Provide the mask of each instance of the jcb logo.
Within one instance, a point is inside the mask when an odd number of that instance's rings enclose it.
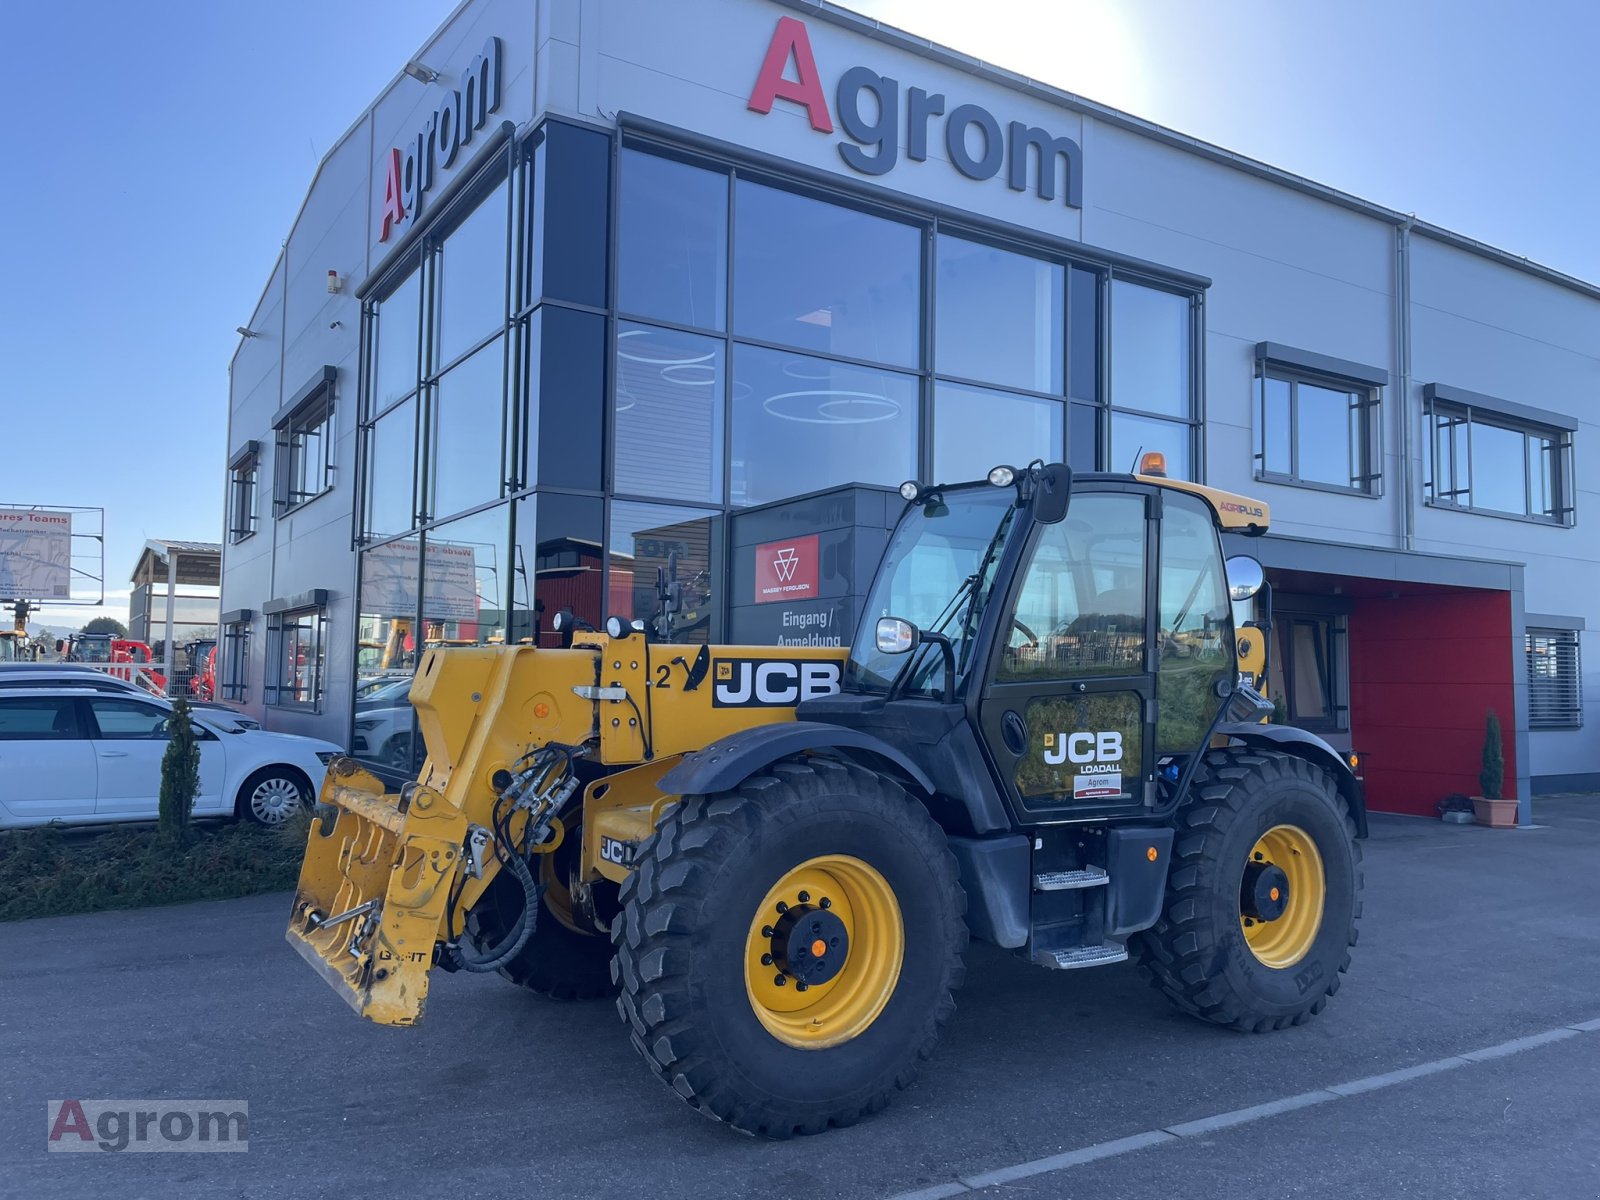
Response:
[[[1060,765],[1068,761],[1078,764],[1097,762],[1120,762],[1123,756],[1122,734],[1118,730],[1094,733],[1085,732],[1046,734],[1043,760],[1050,765]]]
[[[602,836],[600,844],[599,856],[601,860],[625,867],[631,864],[633,858],[634,848],[632,844],[614,838]]]
[[[713,707],[793,707],[804,700],[840,692],[841,668],[838,662],[770,659],[725,659],[716,661]]]

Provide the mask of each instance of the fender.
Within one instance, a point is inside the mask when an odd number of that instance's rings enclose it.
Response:
[[[1218,725],[1213,732],[1246,744],[1270,748],[1302,758],[1324,769],[1333,777],[1340,795],[1349,807],[1360,839],[1368,836],[1367,810],[1363,787],[1341,755],[1324,740],[1314,734],[1292,726],[1229,723]]]
[[[920,767],[899,750],[874,735],[825,722],[805,721],[767,724],[743,730],[685,755],[683,760],[664,775],[657,786],[662,793],[673,795],[704,795],[732,789],[749,776],[781,759],[810,750],[862,751],[888,761],[912,780],[926,795],[934,792],[931,780]]]

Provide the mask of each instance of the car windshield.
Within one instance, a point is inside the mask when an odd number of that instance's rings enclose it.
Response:
[[[858,691],[887,692],[904,670],[908,676],[899,687],[902,693],[928,694],[942,692],[945,683],[942,656],[932,644],[905,655],[883,654],[876,649],[875,628],[878,618],[890,615],[908,620],[923,630],[944,633],[954,643],[958,680],[966,674],[977,624],[1017,508],[1015,491],[985,485],[946,490],[908,509],[894,532],[867,603],[846,670],[845,687]]]

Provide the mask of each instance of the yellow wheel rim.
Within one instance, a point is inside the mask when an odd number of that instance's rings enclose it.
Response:
[[[1294,966],[1308,954],[1321,927],[1326,901],[1326,879],[1322,859],[1313,839],[1301,828],[1290,825],[1278,825],[1263,833],[1251,851],[1241,888],[1241,924],[1246,942],[1253,955],[1267,967],[1282,969]],[[1245,894],[1254,864],[1278,868],[1287,882],[1287,900],[1280,915],[1268,921],[1249,915]]]
[[[803,862],[782,876],[770,889],[751,918],[745,957],[745,982],[751,1007],[763,1026],[780,1041],[800,1049],[824,1049],[858,1037],[879,1017],[894,991],[903,965],[905,937],[901,912],[892,888],[876,869],[857,858],[829,854]],[[822,982],[803,983],[808,972],[813,980],[826,975]]]

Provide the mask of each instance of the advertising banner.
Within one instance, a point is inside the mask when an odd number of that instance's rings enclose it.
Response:
[[[755,547],[755,579],[754,599],[757,604],[817,598],[818,594],[819,568],[819,537],[815,533],[777,542],[766,543]]]
[[[0,509],[0,598],[38,600],[71,599],[72,513],[32,509]]]
[[[474,621],[478,616],[476,553],[473,546],[432,541],[427,548],[423,594],[423,620]],[[370,549],[364,554],[360,604],[363,613],[388,617],[411,617],[416,613],[418,573],[417,568],[418,542],[404,539]]]

